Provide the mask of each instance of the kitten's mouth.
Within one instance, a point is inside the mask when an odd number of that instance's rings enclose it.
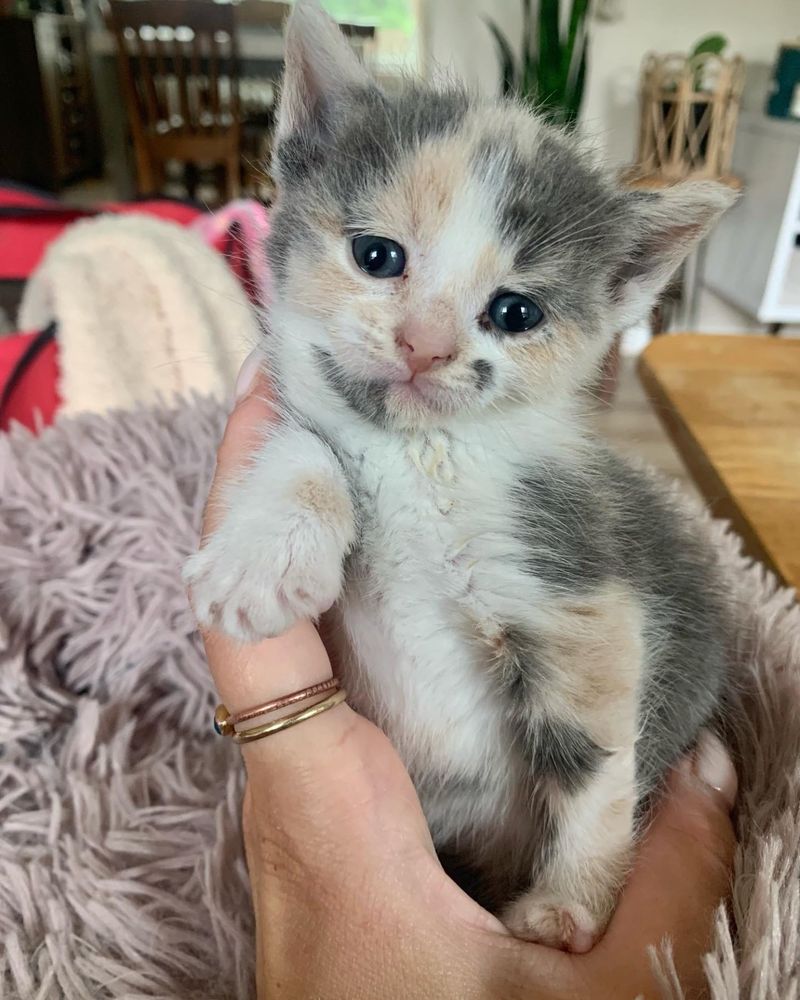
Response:
[[[416,403],[423,402],[436,407],[441,405],[450,395],[445,388],[432,379],[426,373],[413,375],[406,379],[391,382],[388,388],[396,402],[411,401]]]
[[[332,353],[315,347],[315,360],[324,379],[330,387],[348,403],[350,407],[367,419],[382,425],[394,418],[402,423],[413,423],[432,415],[442,416],[455,413],[468,402],[461,386],[443,384],[438,375],[427,373],[412,374],[387,366],[370,378],[354,376],[334,360]]]

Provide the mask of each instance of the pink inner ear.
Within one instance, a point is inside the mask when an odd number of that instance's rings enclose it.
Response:
[[[695,222],[669,226],[665,229],[650,232],[645,235],[633,246],[629,257],[623,261],[612,277],[611,292],[615,301],[620,301],[623,289],[626,283],[656,272],[674,268],[686,256],[705,230],[705,225]]]
[[[686,244],[692,244],[697,238],[701,236],[705,226],[697,222],[674,225],[653,234],[650,239],[654,253],[668,251],[677,244],[682,247]]]

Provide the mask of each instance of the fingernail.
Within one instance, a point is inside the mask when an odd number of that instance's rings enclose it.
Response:
[[[263,354],[258,349],[254,349],[247,357],[244,361],[237,377],[234,394],[236,403],[240,402],[250,391],[260,369],[263,358]]]
[[[731,808],[735,803],[738,785],[738,778],[730,756],[723,743],[714,735],[706,730],[701,735],[695,752],[694,769],[697,778],[720,793]]]

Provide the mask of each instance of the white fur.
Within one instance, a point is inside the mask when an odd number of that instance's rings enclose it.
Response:
[[[620,317],[644,310],[687,248],[662,212],[642,239],[658,263],[645,272],[638,250],[619,288],[615,306],[601,309],[593,339],[553,320],[520,342],[498,336],[484,321],[489,301],[503,287],[534,293],[558,262],[543,262],[536,273],[516,273],[514,248],[497,231],[492,177],[477,178],[465,167],[473,139],[486,127],[485,113],[471,113],[461,135],[423,144],[373,197],[372,217],[354,220],[364,232],[388,235],[403,246],[408,264],[402,280],[377,281],[356,268],[346,233],[323,218],[308,257],[298,248],[270,311],[269,367],[279,373],[288,424],[266,443],[244,480],[230,488],[222,524],[186,569],[199,619],[246,638],[280,633],[299,617],[316,617],[332,605],[336,628],[330,629],[352,703],[386,731],[417,784],[435,843],[456,848],[530,881],[538,860],[529,779],[511,726],[509,700],[492,669],[491,650],[509,623],[523,623],[551,655],[550,675],[525,708],[533,724],[543,715],[584,730],[609,755],[582,789],[570,795],[549,783],[540,790],[556,822],[556,860],[539,873],[539,884],[513,904],[505,916],[515,933],[553,944],[582,947],[598,933],[608,918],[633,843],[634,749],[643,662],[642,615],[635,595],[612,591],[585,594],[589,618],[571,612],[525,565],[513,497],[522,469],[539,469],[546,460],[574,470],[590,445],[569,402],[594,369],[613,331],[612,307]],[[280,135],[313,109],[318,91],[360,73],[315,4],[301,0],[292,31]],[[413,392],[396,336],[408,318],[453,337],[454,358]],[[319,369],[320,350],[334,360],[345,382],[384,382],[391,431],[356,415]],[[700,189],[670,198],[678,218],[699,236],[722,203]],[[606,687],[592,704],[586,701],[595,657]],[[310,432],[291,427],[297,413],[331,443],[336,455]],[[475,361],[491,363],[491,383],[477,386]],[[438,394],[439,405],[427,407],[425,393]],[[307,503],[310,483],[320,510]],[[310,71],[310,42],[319,65]]]
[[[266,442],[253,463],[240,480],[229,484],[222,502],[227,514],[201,549],[188,560],[183,577],[191,589],[195,613],[202,624],[216,626],[245,641],[281,634],[300,618],[316,618],[339,597],[343,574],[342,563],[355,538],[353,515],[346,483],[332,454],[315,435],[300,429],[280,428]],[[298,501],[305,483],[328,489],[337,498],[345,516],[324,518]]]

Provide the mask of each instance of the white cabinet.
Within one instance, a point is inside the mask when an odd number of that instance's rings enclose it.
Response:
[[[711,290],[763,323],[800,323],[800,121],[775,119],[758,113],[741,113],[733,160],[733,171],[744,182],[744,192],[738,204],[724,216],[709,240],[704,269],[704,282]]]

